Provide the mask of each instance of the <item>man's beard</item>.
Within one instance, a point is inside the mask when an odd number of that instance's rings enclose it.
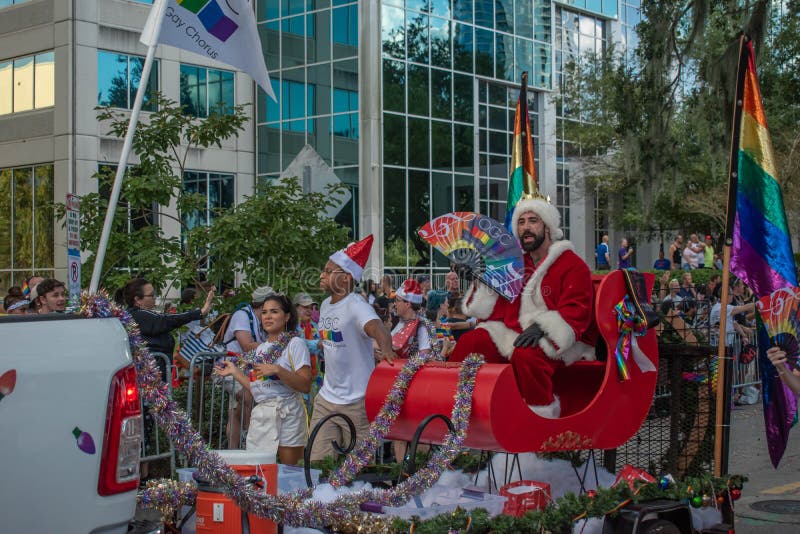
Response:
[[[543,243],[545,238],[544,230],[541,235],[537,235],[532,232],[527,232],[523,234],[520,238],[521,245],[523,250],[528,253],[536,251],[540,248]],[[529,236],[534,237],[534,240],[530,242],[526,242],[525,238]]]

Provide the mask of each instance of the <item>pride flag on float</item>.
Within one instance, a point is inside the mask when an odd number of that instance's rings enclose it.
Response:
[[[527,72],[523,72],[518,100],[516,108],[510,170],[505,221],[505,225],[512,234],[511,223],[515,206],[525,193],[532,194],[538,191],[538,182],[536,173],[527,99]]]
[[[730,271],[743,280],[759,298],[782,288],[797,286],[797,278],[790,235],[780,186],[778,182],[772,146],[757,78],[752,42],[743,45],[739,68],[745,73],[738,86],[737,99],[743,102],[738,124],[734,124],[734,136],[738,131],[738,170],[730,185],[736,188],[736,207],[731,254]],[[765,350],[771,345],[770,338],[761,324],[759,328],[760,365],[767,444],[772,463],[776,468],[784,452],[790,429],[797,420],[797,398],[778,377],[775,368],[766,357]]]
[[[162,43],[193,52],[205,57],[231,65],[249,74],[254,80],[272,99],[276,100],[265,63],[251,0],[155,0],[140,38],[143,44],[150,46]],[[156,30],[160,24],[160,34]]]

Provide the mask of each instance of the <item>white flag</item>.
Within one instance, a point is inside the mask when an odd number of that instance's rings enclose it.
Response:
[[[140,38],[143,44],[151,46],[161,43],[190,51],[233,66],[249,74],[255,81],[273,100],[277,101],[270,82],[262,51],[251,0],[155,0]]]

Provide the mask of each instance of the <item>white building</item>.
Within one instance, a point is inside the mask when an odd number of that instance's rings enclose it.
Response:
[[[252,120],[241,135],[221,148],[192,151],[184,178],[186,187],[209,192],[210,206],[227,206],[253,191],[256,182],[274,180],[306,144],[311,145],[342,181],[349,185],[354,197],[336,217],[359,235],[376,234],[373,267],[397,271],[446,269],[446,259],[419,241],[415,230],[431,218],[451,210],[477,210],[503,220],[510,160],[509,140],[521,71],[530,71],[529,103],[541,190],[561,209],[565,232],[592,266],[595,245],[608,223],[592,192],[584,192],[578,169],[580,147],[565,137],[565,121],[580,120],[557,110],[552,95],[560,88],[562,64],[586,52],[602,50],[610,41],[636,46],[633,28],[638,21],[638,0],[322,0],[259,0],[255,5],[263,49],[279,103],[271,103],[246,74],[173,47],[160,46],[150,83],[170,99],[185,103],[202,117],[208,102],[254,103]],[[122,145],[96,118],[95,105],[111,104],[124,110],[132,102],[146,48],[137,41],[152,1],[144,0],[0,0],[0,289],[17,283],[34,273],[66,279],[65,232],[43,205],[63,201],[67,193],[82,195],[98,189],[92,176],[103,164],[116,165]],[[166,232],[178,233],[178,225],[167,217],[160,218]],[[217,0],[191,0],[199,5]]]

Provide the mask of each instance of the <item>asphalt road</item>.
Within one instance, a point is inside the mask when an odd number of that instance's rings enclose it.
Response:
[[[800,428],[796,427],[792,429],[786,451],[777,469],[773,468],[767,451],[761,402],[755,405],[734,407],[731,418],[731,447],[729,459],[729,473],[746,475],[749,479],[745,484],[742,496],[736,503],[736,534],[769,534],[800,533]],[[767,508],[761,511],[758,507]]]

